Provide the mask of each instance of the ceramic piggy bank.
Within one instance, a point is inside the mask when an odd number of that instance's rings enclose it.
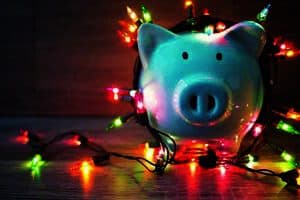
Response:
[[[140,78],[140,87],[144,95],[144,105],[147,111],[149,122],[151,127],[179,138],[196,138],[204,140],[223,138],[233,139],[242,138],[252,126],[256,120],[262,107],[263,97],[263,85],[258,60],[265,43],[265,33],[262,26],[252,21],[246,21],[234,25],[222,32],[208,35],[200,32],[191,32],[176,34],[155,24],[142,24],[138,32],[138,49],[143,68]]]

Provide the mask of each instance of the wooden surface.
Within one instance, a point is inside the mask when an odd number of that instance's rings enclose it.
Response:
[[[24,167],[24,163],[32,158],[33,152],[29,146],[16,143],[15,138],[21,128],[35,131],[45,138],[52,138],[56,133],[72,130],[77,130],[86,135],[109,150],[123,153],[143,156],[143,143],[152,139],[143,127],[132,124],[118,130],[106,133],[104,129],[109,120],[98,118],[0,118],[0,199],[252,199],[300,199],[300,191],[286,186],[285,183],[274,177],[259,176],[231,166],[223,174],[219,168],[211,169],[205,169],[195,164],[189,164],[171,165],[166,169],[166,173],[160,176],[150,173],[143,168],[137,162],[116,158],[111,159],[108,165],[100,167],[95,167],[89,176],[84,176],[78,169],[79,162],[95,154],[92,152],[68,146],[64,143],[56,144],[48,151],[57,152],[41,171],[40,176],[33,177],[28,169]],[[267,168],[280,171],[291,167],[280,159],[279,155],[275,154],[268,149],[263,149],[261,153],[261,161],[254,167]]]

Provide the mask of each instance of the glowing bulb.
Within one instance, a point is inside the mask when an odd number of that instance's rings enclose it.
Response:
[[[268,15],[271,5],[272,4],[268,4],[261,12],[257,14],[257,20],[260,22],[266,21],[266,19]]]
[[[261,133],[263,129],[263,126],[260,124],[255,124],[254,128],[253,129],[253,135],[254,137],[258,137]]]
[[[285,50],[287,48],[285,43],[284,43],[280,45],[280,49]]]
[[[152,17],[150,13],[147,8],[143,5],[141,7],[143,18],[145,23],[148,23],[152,21]]]
[[[276,128],[292,134],[300,134],[300,132],[294,129],[295,128],[291,125],[282,121],[278,121],[280,122],[278,123]]]
[[[129,94],[131,97],[135,97],[135,96],[137,92],[136,90],[130,90]]]
[[[26,167],[31,169],[32,176],[38,176],[40,175],[40,171],[41,167],[45,164],[45,161],[43,161],[41,156],[40,154],[36,154],[32,159],[32,160],[26,163]]]
[[[40,162],[39,161],[43,160],[41,159],[41,155],[38,154],[36,155],[35,156],[32,160],[32,164],[35,165],[36,165]]]
[[[193,6],[193,1],[191,0],[186,0],[184,4],[184,7],[185,9],[191,6]]]
[[[293,57],[295,54],[293,50],[289,50],[286,52],[286,56],[289,57]]]
[[[29,134],[28,130],[22,130],[21,133],[21,135],[17,136],[16,139],[17,142],[23,144],[27,144],[29,141],[28,134]]]
[[[119,23],[124,29],[128,29],[130,31],[128,32],[134,33],[137,29],[137,25],[128,23],[126,21],[122,20],[120,20]]]
[[[114,94],[113,100],[114,99],[116,101],[120,100],[119,99],[119,98],[118,94]]]
[[[78,146],[82,145],[81,144],[81,140],[80,142],[79,137],[77,134],[76,136],[74,136],[73,140],[73,144],[77,145]]]
[[[210,35],[214,33],[214,26],[213,25],[209,25],[204,28],[204,32],[205,34]]]
[[[114,88],[112,89],[113,93],[119,93],[119,88]]]
[[[136,13],[128,6],[125,8],[127,9],[127,13],[130,18],[134,23],[138,21],[138,17]]]
[[[192,176],[194,176],[196,172],[197,168],[197,162],[192,161],[192,162],[189,163],[189,168]]]
[[[300,121],[300,113],[294,111],[294,109],[290,109],[287,113],[286,116],[287,118],[292,119],[298,121]]]
[[[121,117],[117,117],[119,118],[116,118],[113,122],[114,127],[118,127],[122,126],[123,123]]]
[[[137,25],[133,24],[129,24],[128,28],[131,33],[132,33],[136,32],[137,28]]]
[[[118,117],[114,119],[113,119],[110,124],[106,127],[107,132],[108,131],[114,128],[118,128],[122,126],[123,125],[123,121],[122,117]]]
[[[219,167],[221,175],[224,176],[226,172],[226,170],[225,166],[220,166],[220,169]]]
[[[93,169],[92,164],[91,166],[90,162],[86,161],[83,161],[81,165],[80,170],[83,172],[81,173],[87,174]]]
[[[226,27],[225,23],[221,22],[218,22],[216,25],[216,30],[219,32],[224,31]]]
[[[113,88],[112,90],[114,94],[113,97],[115,101],[119,100],[119,94],[118,96],[119,90],[119,88]]]
[[[131,39],[130,36],[126,35],[124,38],[124,42],[127,43],[131,43]]]
[[[281,156],[285,161],[290,163],[294,163],[295,159],[293,156],[285,151],[284,150],[281,154]]]
[[[255,161],[255,158],[250,154],[249,153],[248,158],[250,163]]]
[[[149,143],[147,142],[145,143],[144,154],[145,158],[149,160],[153,160],[154,156],[154,149],[149,147]]]
[[[126,32],[122,31],[117,31],[118,36],[120,37],[123,42],[129,46],[129,47],[133,45],[135,40],[133,39],[131,35]]]
[[[203,11],[203,15],[207,16],[210,15],[209,11],[206,7]]]

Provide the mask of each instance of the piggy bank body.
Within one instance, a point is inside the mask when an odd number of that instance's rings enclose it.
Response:
[[[257,61],[265,43],[264,29],[258,24],[254,22],[246,21],[237,24],[220,33],[210,35],[198,32],[191,32],[175,34],[157,25],[151,24],[143,24],[140,28],[138,34],[138,46],[142,67],[139,86],[144,95],[144,104],[151,127],[181,139],[188,138],[206,140],[223,138],[232,139],[242,138],[252,126],[258,117],[263,101],[263,86],[259,66]]]

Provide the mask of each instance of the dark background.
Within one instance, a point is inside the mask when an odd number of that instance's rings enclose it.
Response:
[[[138,12],[140,4],[144,3],[151,12],[155,23],[168,27],[184,19],[183,0],[124,0],[120,1],[108,0],[31,0],[21,1],[8,0],[1,3],[0,10],[1,25],[0,94],[0,116],[41,116],[45,115],[60,116],[72,115],[91,116],[108,116],[125,113],[131,108],[122,104],[111,104],[106,98],[104,88],[111,86],[131,87],[133,64],[137,52],[124,46],[117,37],[116,31],[119,27],[118,20],[127,18],[125,6],[129,5]],[[300,48],[299,7],[292,1],[273,1],[272,7],[267,26],[267,31],[274,36],[281,35],[287,39],[293,41],[295,45]],[[196,10],[198,14],[205,8],[209,8],[211,15],[237,21],[254,19],[256,15],[269,1],[246,0],[239,1],[235,0],[220,1],[214,0],[195,1],[197,6]],[[281,104],[299,107],[299,92],[300,58],[287,61],[281,61],[279,71],[279,82],[275,89],[274,100]]]

